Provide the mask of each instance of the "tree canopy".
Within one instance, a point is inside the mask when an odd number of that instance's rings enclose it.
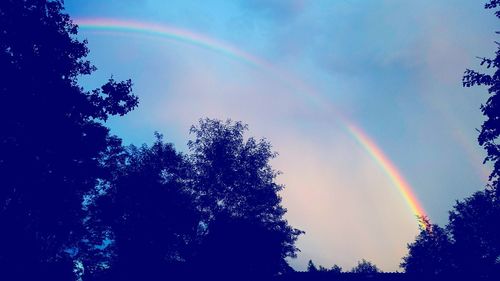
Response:
[[[452,254],[454,258],[454,262],[459,272],[467,273],[476,276],[490,276],[495,275],[500,276],[500,226],[498,223],[500,220],[500,203],[499,199],[494,191],[490,189],[486,189],[475,193],[469,197],[456,203],[449,216],[449,222],[447,227],[453,240]]]
[[[94,188],[98,179],[106,174],[99,160],[111,142],[117,141],[102,123],[111,115],[124,115],[138,104],[137,97],[131,94],[131,81],[117,82],[111,79],[99,89],[88,91],[77,85],[78,76],[91,74],[95,69],[86,58],[88,51],[85,41],[76,40],[77,27],[63,11],[63,1],[28,0],[24,1],[6,0],[0,2],[0,64],[2,68],[0,79],[0,118],[2,125],[0,132],[0,219],[0,268],[4,273],[17,275],[19,279],[26,275],[36,276],[40,279],[53,273],[58,264],[66,268],[65,275],[71,275],[73,267],[68,249],[75,248],[83,233],[81,222],[84,216],[81,203],[83,194]]]
[[[252,275],[282,273],[290,268],[284,258],[295,257],[297,250],[295,242],[302,231],[292,228],[283,217],[286,211],[282,206],[279,191],[284,187],[276,183],[277,172],[270,165],[269,161],[277,155],[271,149],[271,144],[263,139],[257,140],[252,137],[245,139],[244,134],[248,126],[238,122],[209,119],[202,119],[197,126],[190,128],[194,137],[188,144],[190,153],[188,157],[192,166],[192,184],[206,229],[205,244],[199,254],[205,266],[214,268],[221,264],[233,264],[235,259],[243,261],[247,269],[240,269],[241,273],[250,270]],[[207,253],[216,257],[215,259],[207,257]]]
[[[102,182],[98,192],[88,196],[86,206],[89,211],[87,222],[91,233],[89,255],[83,258],[85,267],[90,269],[90,276],[99,279],[137,280],[141,278],[158,278],[181,274],[195,278],[211,277],[220,279],[268,277],[291,270],[285,258],[296,256],[295,239],[302,232],[291,227],[283,217],[285,213],[278,192],[283,187],[275,182],[276,172],[269,166],[269,160],[276,155],[267,141],[243,138],[247,126],[239,122],[204,119],[191,129],[195,137],[189,143],[190,152],[186,155],[176,152],[172,145],[164,142],[162,136],[157,134],[156,142],[151,146],[116,148],[108,153],[106,164],[112,172],[111,176]],[[107,245],[96,250],[106,240]]]
[[[371,262],[364,259],[363,258],[360,262],[359,260],[356,266],[352,268],[350,272],[363,275],[372,275],[381,272],[379,268],[374,264]]]
[[[102,261],[109,268],[108,272],[90,272],[115,280],[133,280],[163,278],[176,273],[176,269],[185,267],[186,262],[190,260],[196,242],[200,216],[194,204],[192,193],[188,185],[189,166],[184,156],[175,151],[172,145],[164,142],[162,136],[157,134],[155,143],[151,146],[144,145],[140,148],[133,146],[124,149],[117,168],[113,169],[114,175],[105,188],[102,195],[93,198],[89,204],[91,227],[94,231],[108,230],[108,246],[100,250],[109,258]],[[95,262],[95,254],[87,262]],[[95,241],[101,244],[104,236],[100,236],[101,241]]]
[[[420,217],[420,232],[415,241],[408,245],[409,252],[407,256],[403,258],[401,265],[405,272],[414,275],[431,275],[449,274],[453,269],[451,250],[452,242],[448,234],[447,230],[442,228],[435,224],[431,224],[427,217]]]

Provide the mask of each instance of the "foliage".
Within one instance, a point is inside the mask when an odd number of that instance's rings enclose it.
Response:
[[[315,264],[314,264],[312,260],[309,260],[307,268],[308,273],[309,272],[317,272],[318,270],[318,269]]]
[[[338,274],[342,273],[342,268],[336,264],[331,267],[332,268],[327,268],[323,266],[319,265],[320,266],[316,266],[312,260],[309,260],[308,263],[307,268],[307,272],[311,272],[316,273],[318,272],[332,274]]]
[[[161,135],[157,134],[155,143],[151,147],[144,145],[139,148],[132,146],[126,149],[118,169],[115,170],[115,175],[108,185],[104,195],[97,197],[94,204],[89,207],[93,215],[93,228],[100,226],[102,230],[108,228],[111,234],[109,245],[104,251],[111,252],[111,258],[107,262],[111,269],[107,276],[112,279],[127,280],[138,280],[150,277],[158,278],[167,276],[174,273],[174,268],[182,268],[191,256],[194,247],[199,221],[199,214],[195,207],[192,196],[187,184],[189,166],[184,157],[176,152],[171,144],[164,143]]]
[[[493,274],[500,275],[500,228],[497,223],[500,219],[500,147],[496,142],[500,134],[500,45],[497,41],[497,49],[495,58],[481,58],[481,65],[486,66],[490,73],[481,73],[467,68],[463,78],[463,85],[467,87],[482,85],[486,86],[490,95],[485,104],[481,105],[481,110],[486,119],[482,125],[478,139],[479,144],[486,149],[487,155],[484,162],[493,162],[493,169],[489,179],[492,183],[484,190],[476,193],[462,201],[458,201],[450,213],[449,222],[447,227],[453,238],[453,253],[456,258],[455,262],[459,272],[467,272],[472,274],[489,276]],[[495,16],[500,19],[500,0],[491,0],[485,5],[485,9],[497,9]]]
[[[137,106],[137,98],[131,94],[131,81],[117,82],[111,79],[102,88],[88,92],[77,85],[78,76],[91,74],[95,69],[85,58],[88,53],[86,42],[75,39],[77,27],[63,11],[62,1],[28,0],[2,0],[0,4],[0,64],[2,71],[0,83],[0,119],[2,123],[0,134],[0,213],[0,273],[15,274],[19,280],[29,275],[48,280],[51,273],[65,271],[54,268],[65,267],[66,276],[72,275],[71,249],[75,248],[84,233],[81,222],[84,215],[81,203],[83,194],[95,187],[98,179],[107,175],[99,160],[111,142],[117,142],[116,138],[110,137],[107,128],[101,124],[110,115],[123,115]]]
[[[452,242],[447,231],[435,224],[431,224],[427,217],[420,217],[420,232],[415,241],[408,245],[409,252],[407,256],[403,258],[401,266],[405,271],[407,273],[417,275],[437,275],[450,273],[452,270],[453,262],[451,251]]]
[[[194,267],[196,271],[203,272],[203,276],[208,276],[219,279],[221,278],[231,280],[235,278],[239,280],[243,278],[250,280],[258,280],[268,278],[279,273],[284,273],[284,269],[288,269],[282,257],[282,237],[283,233],[274,229],[268,227],[257,221],[244,218],[238,218],[221,215],[209,225],[208,234],[204,236],[196,258]]]
[[[332,273],[338,274],[342,273],[342,267],[338,265],[334,264],[328,271]]]
[[[209,119],[202,119],[198,126],[191,127],[191,132],[195,138],[188,143],[190,151],[189,157],[192,167],[192,183],[199,207],[204,216],[204,222],[207,227],[206,247],[211,248],[215,241],[223,242],[227,238],[231,243],[219,245],[219,252],[233,253],[228,258],[239,260],[248,260],[247,255],[257,260],[261,259],[266,260],[271,268],[263,267],[265,274],[275,274],[285,272],[289,267],[285,258],[295,256],[298,250],[295,245],[295,241],[302,231],[292,228],[283,217],[286,211],[281,205],[281,198],[278,193],[284,187],[274,182],[278,173],[270,166],[269,161],[277,155],[272,150],[269,142],[252,138],[244,139],[244,133],[248,127],[240,122],[224,121]],[[232,233],[232,237],[239,237],[234,241],[227,236]],[[216,262],[209,258],[205,263]],[[200,256],[206,255],[201,251]]]
[[[358,274],[367,275],[375,274],[381,272],[376,265],[364,259],[360,260],[362,261],[358,261],[357,265],[353,268],[352,268],[350,272]]]
[[[285,210],[281,207],[278,192],[283,187],[275,183],[276,172],[269,166],[269,160],[276,155],[270,149],[270,144],[264,140],[244,139],[243,134],[247,127],[237,122],[204,119],[200,121],[200,125],[191,129],[196,138],[189,142],[190,152],[187,156],[177,153],[171,144],[164,143],[161,135],[157,134],[157,141],[151,146],[122,148],[118,146],[110,148],[102,162],[112,173],[94,192],[88,194],[86,206],[89,216],[86,221],[92,235],[88,239],[89,258],[83,258],[85,267],[93,278],[129,280],[186,274],[194,278],[216,278],[220,279],[243,278],[264,278],[291,270],[285,259],[296,254],[297,250],[294,243],[300,231],[290,227],[283,217]]]
[[[485,189],[487,190],[477,192],[471,196],[461,201],[457,201],[453,209],[450,213],[448,226],[447,227],[454,240],[452,253],[455,258],[455,263],[459,271],[479,275],[485,275],[500,274],[500,226],[498,223],[500,220],[500,200],[492,189]]]
[[[279,206],[281,199],[277,193],[284,187],[274,182],[277,172],[270,167],[268,161],[277,155],[271,151],[270,143],[264,140],[258,141],[253,138],[245,140],[243,135],[247,127],[240,122],[233,123],[229,120],[225,122],[217,120],[205,119],[200,121],[199,126],[193,126],[190,131],[196,138],[189,141],[190,157],[193,167],[195,188],[199,195],[199,203],[209,218],[215,217],[220,213],[226,213],[236,217],[242,217],[257,218],[263,221],[280,220],[285,210]]]
[[[478,192],[463,200],[456,203],[449,215],[449,221],[445,229],[430,223],[426,217],[421,218],[424,226],[414,242],[408,245],[409,251],[408,255],[404,257],[401,265],[407,273],[418,275],[451,275],[458,274],[472,276],[492,277],[500,274],[500,228],[497,223],[500,219],[500,204],[493,190],[488,189]]]
[[[329,269],[321,265],[318,267],[318,271],[321,272],[328,272],[329,270]]]

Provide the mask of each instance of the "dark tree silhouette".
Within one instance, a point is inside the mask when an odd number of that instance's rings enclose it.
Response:
[[[353,268],[352,268],[350,272],[361,275],[372,275],[381,272],[376,265],[364,259],[360,260],[362,261],[358,261],[358,264]]]
[[[208,233],[204,238],[197,257],[196,270],[204,276],[209,276],[213,278],[228,280],[258,280],[265,279],[272,276],[278,272],[284,272],[283,264],[282,243],[284,234],[277,230],[271,229],[256,221],[240,217],[232,217],[224,215],[220,215],[217,220],[213,221],[209,226]]]
[[[451,250],[452,243],[449,235],[447,231],[435,224],[431,224],[427,217],[420,217],[420,232],[415,241],[408,245],[409,252],[407,256],[403,258],[401,265],[405,272],[412,275],[416,275],[433,276],[445,274],[449,274],[453,269],[453,256]]]
[[[488,69],[492,68],[492,74],[482,73],[469,69],[466,70],[463,78],[463,86],[468,87],[479,85],[487,86],[490,96],[485,104],[481,105],[481,110],[486,119],[482,125],[478,139],[480,145],[486,149],[488,155],[483,162],[492,162],[494,166],[490,178],[497,192],[500,193],[498,186],[500,174],[500,145],[496,143],[500,133],[500,45],[497,41],[497,49],[495,58],[481,58],[481,65],[485,65]],[[485,5],[485,9],[497,9],[500,5],[500,0],[492,0]],[[500,19],[500,11],[496,11],[495,14]]]
[[[486,277],[495,275],[500,276],[500,202],[494,191],[490,189],[477,192],[471,196],[462,201],[458,201],[450,213],[448,226],[447,227],[452,235],[454,241],[452,254],[459,272],[469,274],[475,276],[484,276]]]
[[[489,179],[491,183],[484,191],[477,192],[465,200],[457,202],[450,214],[448,228],[453,236],[454,242],[453,248],[457,266],[460,272],[468,272],[477,276],[483,275],[488,276],[495,274],[500,275],[500,227],[498,223],[500,219],[500,145],[496,143],[500,134],[500,43],[496,42],[497,49],[495,58],[481,58],[481,64],[490,69],[490,73],[481,73],[470,69],[466,70],[463,79],[463,85],[467,87],[482,85],[487,87],[490,95],[485,104],[481,105],[481,110],[486,119],[482,125],[478,139],[479,144],[485,148],[487,155],[484,162],[493,162],[493,169]],[[485,5],[485,9],[495,9],[495,16],[500,19],[500,0],[491,0]]]
[[[308,262],[307,271],[310,272],[318,272],[318,269],[312,260],[309,260]]]
[[[115,170],[115,175],[106,188],[105,195],[97,196],[90,208],[92,215],[95,230],[97,224],[102,226],[96,229],[109,229],[110,235],[108,242],[109,246],[103,249],[110,258],[106,263],[112,269],[100,274],[104,279],[121,280],[161,280],[173,275],[180,274],[180,270],[185,268],[192,255],[200,218],[193,201],[192,193],[188,186],[189,165],[183,156],[175,151],[171,144],[164,143],[161,135],[156,134],[156,142],[150,147],[144,145],[140,148],[132,146],[125,150],[120,160],[121,164]]]
[[[69,278],[73,273],[73,263],[70,257],[82,236],[83,230],[81,222],[83,218],[82,196],[95,187],[99,177],[104,177],[106,173],[101,164],[100,159],[110,143],[118,140],[109,136],[107,128],[102,125],[109,115],[122,115],[137,106],[137,98],[131,94],[131,81],[117,82],[111,79],[100,89],[88,92],[77,85],[77,78],[81,75],[88,75],[95,69],[85,58],[88,52],[85,41],[76,40],[77,28],[71,21],[68,15],[64,14],[62,1],[26,0],[1,0],[0,5],[0,117],[1,123],[0,140],[0,271],[2,280],[23,280],[36,276],[36,280],[61,280]],[[58,272],[59,276],[50,276],[51,272]]]
[[[318,271],[321,272],[329,272],[329,269],[321,265],[318,267]]]
[[[207,267],[217,267],[223,264],[233,264],[234,260],[247,261],[239,266],[241,272],[254,272],[251,274],[274,274],[281,273],[289,269],[285,257],[295,257],[297,250],[294,242],[302,232],[291,227],[283,217],[286,211],[281,205],[281,199],[278,192],[284,187],[274,182],[278,173],[270,167],[269,161],[276,156],[269,142],[252,138],[244,139],[244,133],[248,126],[238,122],[205,119],[190,129],[195,138],[188,143],[193,172],[193,188],[196,192],[198,205],[203,214],[207,236],[199,256],[208,257],[199,261]],[[209,253],[203,252],[205,249],[213,249]],[[268,266],[262,266],[262,261],[267,262]],[[258,263],[263,267],[253,267]],[[226,240],[232,243],[222,243]],[[211,245],[217,245],[217,250]]]
[[[335,274],[339,274],[342,273],[342,267],[338,265],[334,264],[328,271]]]

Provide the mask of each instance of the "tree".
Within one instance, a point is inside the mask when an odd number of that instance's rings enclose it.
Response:
[[[498,187],[500,174],[500,145],[496,143],[500,133],[500,45],[497,41],[497,49],[495,58],[481,58],[481,65],[485,65],[488,69],[492,68],[492,74],[481,73],[467,68],[463,77],[463,87],[470,87],[478,85],[482,85],[488,87],[489,97],[485,104],[481,105],[481,110],[486,119],[481,127],[478,139],[479,144],[485,148],[487,155],[484,162],[493,162],[493,170],[489,177],[498,194],[500,191]],[[495,9],[500,7],[500,1],[496,0],[490,0],[485,6],[486,9]],[[495,14],[500,19],[500,11],[496,11]]]
[[[313,262],[312,260],[309,260],[307,268],[308,273],[309,272],[318,272],[318,268],[316,266]]]
[[[449,216],[449,222],[447,227],[452,235],[454,240],[452,251],[458,271],[462,273],[467,273],[476,276],[490,276],[495,275],[500,276],[500,226],[498,223],[500,220],[500,202],[494,191],[490,189],[477,192],[471,196],[461,201],[457,201]]]
[[[488,73],[481,73],[470,69],[466,70],[463,79],[463,86],[468,87],[482,85],[487,87],[490,95],[485,104],[481,105],[481,110],[486,119],[482,124],[478,139],[479,144],[484,147],[487,153],[484,163],[493,162],[493,170],[489,178],[491,184],[483,191],[479,191],[462,201],[458,201],[450,213],[448,228],[454,239],[454,254],[458,255],[457,264],[459,271],[485,275],[500,274],[500,239],[500,228],[498,224],[500,217],[500,145],[496,143],[500,134],[500,44],[496,41],[497,49],[495,58],[481,58],[481,64],[492,70]],[[495,16],[500,19],[500,0],[491,0],[485,5],[485,9],[496,9]]]
[[[318,269],[319,272],[328,272],[329,270],[329,269],[325,267],[320,265]]]
[[[248,127],[240,122],[205,119],[200,121],[199,125],[191,127],[191,132],[195,138],[187,143],[190,151],[189,157],[192,167],[192,185],[197,198],[197,204],[203,214],[206,234],[207,241],[220,241],[218,253],[232,253],[233,255],[218,255],[216,259],[206,259],[201,262],[206,264],[215,263],[214,268],[219,264],[226,264],[234,260],[246,260],[245,256],[249,256],[259,259],[273,259],[268,261],[272,268],[265,267],[263,274],[275,274],[285,272],[289,267],[285,258],[290,257],[295,257],[298,250],[295,245],[295,241],[302,231],[292,228],[283,217],[286,211],[281,205],[281,198],[278,193],[284,187],[274,182],[278,173],[270,166],[269,161],[277,155],[272,150],[269,142],[252,138],[245,139],[244,134]],[[233,233],[232,237],[237,240],[228,244],[222,243],[229,233]],[[199,257],[210,256],[202,250]],[[210,246],[202,249],[212,249]]]
[[[453,256],[451,250],[452,243],[448,232],[444,229],[435,224],[431,224],[427,217],[420,217],[420,232],[413,243],[408,244],[408,255],[404,257],[401,266],[405,271],[406,273],[414,275],[424,275],[431,276],[451,273],[453,269]]]
[[[353,268],[352,268],[350,272],[353,273],[365,275],[370,275],[375,274],[381,272],[376,265],[364,259],[360,260],[362,261],[358,261],[358,264]]]
[[[334,264],[329,270],[329,272],[336,274],[338,274],[342,273],[342,267],[338,265]]]
[[[204,276],[209,279],[220,280],[259,280],[266,279],[280,271],[282,273],[289,268],[283,268],[284,264],[282,253],[282,249],[283,233],[269,228],[265,225],[257,221],[239,217],[232,217],[225,215],[221,215],[210,224],[207,235],[202,238],[202,242],[198,252],[197,259],[194,268]]]
[[[111,79],[101,88],[88,92],[77,85],[78,76],[91,74],[95,69],[85,58],[88,52],[85,41],[76,40],[77,27],[63,11],[62,1],[36,0],[2,0],[0,4],[0,64],[2,71],[0,78],[0,118],[1,122],[0,139],[0,219],[0,273],[17,280],[29,279],[34,276],[38,279],[69,279],[73,272],[72,254],[84,232],[81,222],[85,214],[82,208],[82,196],[96,186],[99,177],[106,177],[106,172],[100,161],[110,142],[116,142],[102,123],[111,115],[124,115],[138,104],[137,97],[131,95],[131,81],[117,82]]]
[[[93,216],[93,230],[98,226],[102,226],[97,229],[109,229],[110,236],[107,248],[102,250],[108,253],[109,259],[104,261],[109,269],[104,272],[104,279],[121,280],[144,280],[163,279],[176,274],[180,274],[180,270],[186,267],[192,256],[192,249],[195,248],[196,238],[200,217],[193,200],[192,193],[188,185],[189,166],[184,156],[176,152],[172,145],[164,142],[161,134],[156,134],[157,139],[152,146],[143,145],[139,148],[132,146],[125,150],[118,168],[114,170],[115,175],[102,195],[95,198],[89,207]]]

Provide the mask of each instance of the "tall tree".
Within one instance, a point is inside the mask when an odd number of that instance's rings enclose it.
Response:
[[[470,69],[466,70],[463,79],[463,86],[468,87],[481,85],[487,87],[490,95],[485,104],[481,105],[481,110],[486,119],[482,124],[478,139],[479,144],[485,148],[487,155],[484,162],[493,162],[493,169],[489,179],[491,184],[483,191],[477,192],[465,200],[457,202],[450,214],[450,221],[448,227],[454,238],[454,253],[457,257],[457,265],[460,271],[489,275],[494,274],[500,275],[500,227],[498,223],[500,219],[500,146],[497,142],[500,135],[500,43],[496,42],[497,48],[494,58],[482,58],[480,64],[491,70],[487,74]],[[496,18],[500,18],[500,0],[491,0],[485,4],[485,9],[494,9]]]
[[[199,214],[195,207],[191,190],[187,187],[189,166],[183,155],[176,152],[171,144],[164,143],[161,135],[157,134],[157,139],[152,146],[143,145],[139,148],[132,146],[126,149],[120,165],[115,171],[115,175],[102,195],[97,197],[89,207],[92,213],[93,229],[98,224],[102,230],[109,227],[110,233],[108,245],[103,251],[108,252],[110,257],[105,263],[111,269],[104,272],[103,277],[115,280],[159,280],[178,273],[180,269],[185,268],[192,255],[192,251],[195,247],[197,230],[200,221]]]
[[[487,189],[482,191],[477,192],[471,196],[461,201],[457,201],[449,216],[449,222],[447,227],[452,235],[453,239],[452,252],[456,266],[459,272],[476,276],[481,276],[490,277],[494,275],[500,276],[500,202],[498,197],[493,190]]]
[[[247,265],[249,271],[254,270],[256,274],[275,274],[290,269],[285,258],[295,256],[298,250],[295,244],[296,239],[302,232],[290,226],[284,217],[286,210],[282,207],[279,191],[283,189],[282,185],[276,183],[277,172],[270,165],[269,161],[275,157],[276,153],[271,150],[269,141],[243,137],[248,127],[240,122],[205,119],[200,121],[199,125],[191,127],[191,132],[195,138],[188,143],[190,151],[190,159],[193,169],[192,182],[199,206],[204,215],[204,220],[208,244],[212,241],[219,241],[219,250],[212,251],[212,259],[201,259],[201,263],[227,264],[233,260],[247,260],[246,256],[252,257],[257,263],[259,259],[266,259],[271,267],[259,273],[260,267],[251,268],[251,263]],[[225,244],[223,237],[227,237],[231,232],[233,237],[232,243]],[[207,253],[202,251],[199,257],[210,257]],[[205,249],[215,249],[210,246]]]
[[[75,37],[78,28],[63,11],[63,2],[58,0],[2,0],[0,4],[0,66],[2,70],[0,77],[0,118],[1,122],[0,139],[0,238],[0,273],[16,280],[28,279],[34,276],[38,279],[49,280],[49,272],[64,272],[69,277],[72,273],[72,262],[69,256],[82,235],[82,196],[95,187],[98,179],[106,174],[101,165],[100,160],[109,143],[117,139],[110,137],[107,128],[101,124],[111,115],[124,115],[138,104],[137,98],[131,94],[131,81],[117,82],[111,79],[102,88],[87,92],[77,84],[78,76],[91,74],[95,69],[85,58],[88,52],[85,41],[78,41]],[[56,270],[60,265],[65,270]]]

